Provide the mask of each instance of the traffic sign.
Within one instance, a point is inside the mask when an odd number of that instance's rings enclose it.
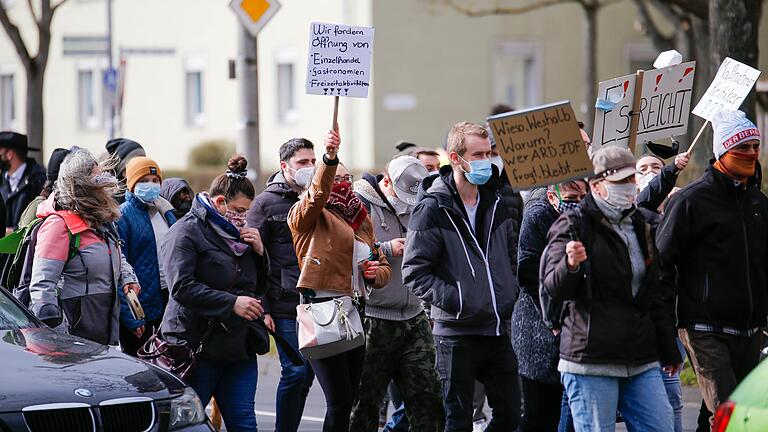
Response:
[[[255,37],[280,9],[281,5],[278,0],[231,0],[230,6],[234,11],[251,35]]]

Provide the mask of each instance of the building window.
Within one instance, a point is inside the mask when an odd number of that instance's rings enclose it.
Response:
[[[295,109],[294,63],[278,63],[277,68],[277,106],[278,118],[281,123],[294,123],[297,119],[297,115]]]
[[[532,42],[508,42],[497,43],[494,59],[493,103],[504,103],[515,109],[536,105],[541,103],[542,60],[540,44]]]
[[[77,75],[78,79],[78,103],[79,125],[81,129],[92,130],[99,128],[99,121],[96,109],[96,94],[94,72],[92,69],[87,69],[83,70],[79,70]]]
[[[186,84],[186,121],[189,126],[201,126],[205,123],[203,90],[203,72],[199,71],[187,71],[185,80]]]
[[[0,128],[5,130],[12,129],[16,129],[16,113],[14,75],[12,74],[2,74],[0,77]]]

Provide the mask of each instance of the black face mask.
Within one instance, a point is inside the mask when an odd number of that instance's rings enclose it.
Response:
[[[172,203],[174,210],[173,212],[177,219],[179,219],[189,212],[192,206],[192,202],[188,200],[181,200],[175,199]]]

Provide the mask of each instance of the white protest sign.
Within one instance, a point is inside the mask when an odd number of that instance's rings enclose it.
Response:
[[[306,84],[306,94],[367,98],[370,84],[371,58],[373,49],[374,31],[373,27],[350,26],[337,24],[317,23],[312,23],[310,29],[308,65]]]
[[[702,98],[693,110],[694,114],[709,121],[713,120],[714,115],[725,109],[737,110],[748,95],[761,73],[760,71],[749,66],[727,57],[720,66],[714,79]]]
[[[646,142],[685,134],[687,131],[695,69],[695,61],[658,69],[645,71],[640,104],[637,143],[641,144]],[[630,134],[631,112],[634,98],[636,75],[632,74],[599,83],[598,98],[611,103],[605,105],[608,110],[596,109],[592,146],[595,151],[605,145],[616,145],[628,147]]]

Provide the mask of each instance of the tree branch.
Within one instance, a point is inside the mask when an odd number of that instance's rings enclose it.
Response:
[[[705,21],[708,21],[709,13],[709,7],[708,0],[663,0],[663,2],[672,5],[674,5],[698,17]]]
[[[0,23],[14,46],[25,69],[29,69],[32,65],[32,59],[20,33],[18,26],[11,21],[7,13],[5,6],[0,2]]]
[[[61,0],[60,2],[52,7],[52,12],[54,12],[61,6],[67,2],[69,0]]]
[[[633,0],[633,2],[636,6],[638,10],[638,16],[645,30],[646,35],[650,36],[653,43],[657,50],[662,51],[671,49],[674,44],[674,39],[671,37],[664,36],[651,17],[644,0]]]
[[[541,0],[535,3],[531,3],[523,6],[515,7],[501,7],[497,6],[492,8],[476,10],[461,4],[456,0],[443,0],[444,3],[452,8],[456,11],[470,17],[479,17],[495,15],[510,15],[521,14],[559,4],[562,4],[574,2],[580,2],[580,0]]]
[[[34,0],[27,0],[28,7],[31,15],[36,23],[39,22],[34,6],[32,2]]]

